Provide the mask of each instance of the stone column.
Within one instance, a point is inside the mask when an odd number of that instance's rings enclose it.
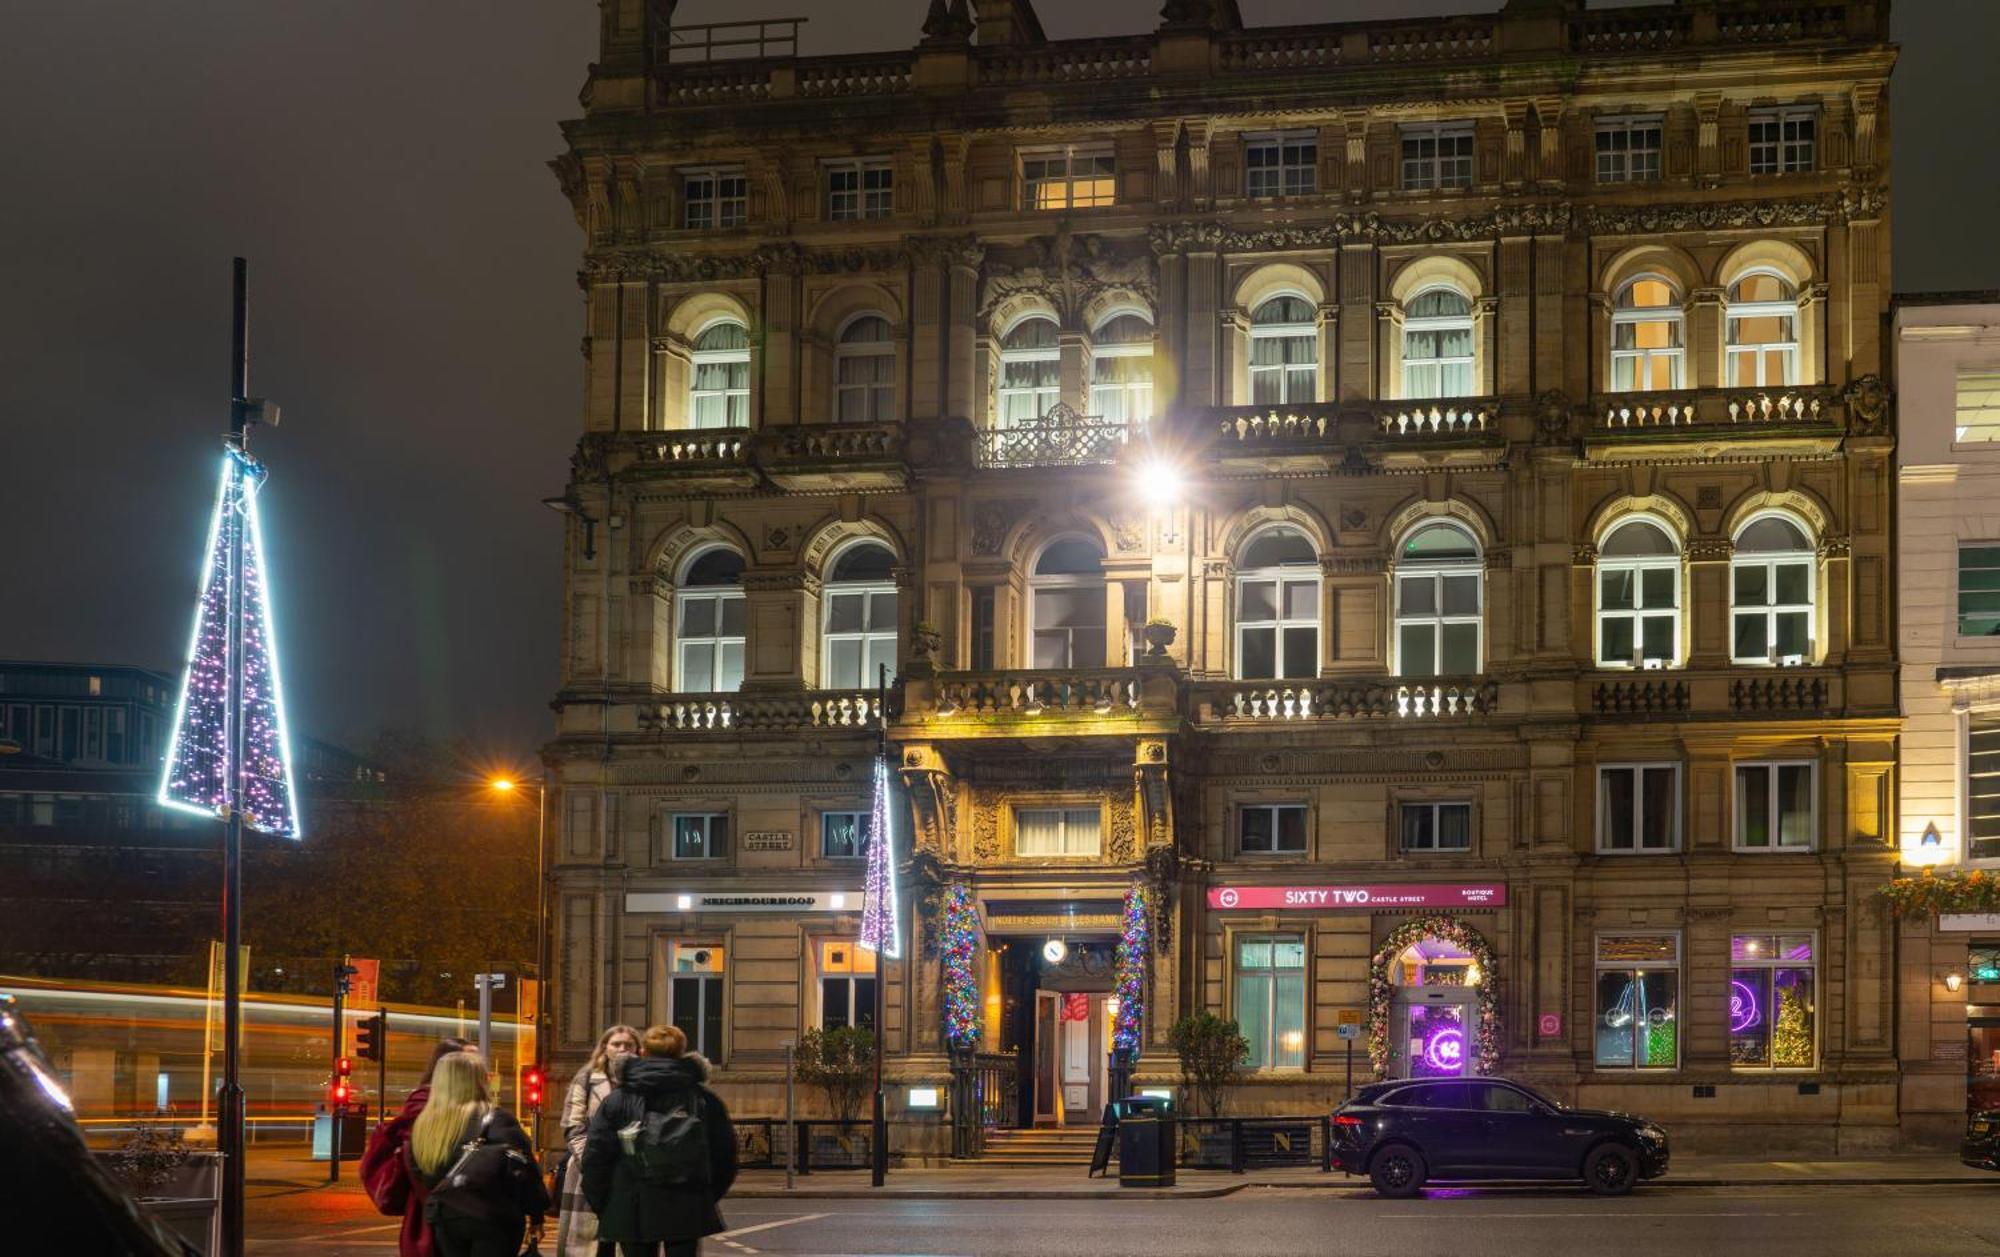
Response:
[[[980,376],[976,357],[978,276],[984,248],[970,241],[962,241],[950,251],[947,273],[948,291],[946,315],[949,324],[944,346],[944,416],[972,421],[978,413],[977,401]]]
[[[800,357],[799,288],[796,257],[788,250],[773,251],[773,259],[764,276],[762,286],[761,343],[753,328],[751,420],[753,427],[797,424],[801,417],[800,381],[802,377]]]
[[[1372,242],[1346,242],[1335,257],[1336,314],[1327,321],[1339,320],[1331,331],[1340,349],[1333,379],[1322,368],[1321,399],[1367,402],[1370,382],[1376,378],[1377,351],[1372,310],[1377,298],[1378,253]]]
[[[909,269],[909,330],[910,360],[904,417],[912,421],[935,420],[941,412],[945,374],[945,337],[957,328],[947,322],[946,301],[947,276],[943,254],[933,241],[912,242]]]

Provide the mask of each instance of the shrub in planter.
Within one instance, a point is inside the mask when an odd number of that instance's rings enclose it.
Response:
[[[855,1122],[872,1087],[875,1050],[873,1031],[863,1027],[844,1027],[827,1030],[812,1030],[801,1036],[795,1055],[795,1071],[800,1082],[821,1091],[834,1118],[846,1125]],[[845,1125],[838,1131],[814,1131],[806,1151],[814,1166],[832,1168],[868,1165],[870,1128]]]
[[[1193,1116],[1219,1117],[1224,1091],[1240,1079],[1250,1048],[1237,1022],[1203,1011],[1184,1016],[1169,1031],[1169,1043],[1179,1058],[1183,1093],[1188,1097]]]

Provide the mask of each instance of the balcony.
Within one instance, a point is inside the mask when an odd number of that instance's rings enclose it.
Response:
[[[1499,707],[1499,685],[1492,680],[1472,678],[1406,679],[1386,678],[1359,680],[1201,682],[1191,686],[1190,708],[1197,725],[1231,727],[1246,725],[1385,720],[1447,720],[1494,715]]]
[[[753,443],[753,458],[773,486],[788,491],[875,491],[903,489],[907,482],[903,426],[898,423],[868,424],[800,425],[767,429],[758,433]]]
[[[1082,414],[1060,401],[1038,420],[981,430],[978,435],[978,464],[983,468],[1035,468],[1104,465],[1114,462],[1141,425]]]
[[[677,694],[665,701],[644,706],[638,720],[643,730],[663,738],[721,733],[798,733],[815,730],[869,732],[879,726],[882,712],[880,696],[872,691],[810,691],[779,694],[710,693]]]
[[[1716,718],[1770,720],[1831,717],[1845,714],[1849,699],[1846,673],[1837,668],[1740,666],[1723,669],[1660,670],[1637,673],[1591,673],[1578,679],[1578,710],[1596,717],[1647,720],[1711,720]]]
[[[1669,392],[1604,394],[1594,399],[1583,418],[1583,440],[1590,457],[1607,458],[1648,450],[1663,444],[1680,446],[1719,442],[1754,441],[1801,452],[1832,450],[1849,431],[1849,403],[1838,388],[1821,385],[1771,389],[1737,388],[1676,390]]]
[[[1118,734],[1174,731],[1180,724],[1180,676],[1170,666],[1114,669],[1043,669],[939,673],[935,677],[905,680],[904,720],[922,722],[924,737],[953,737]]]
[[[727,490],[756,487],[760,477],[751,460],[751,435],[748,429],[702,429],[688,430],[586,433],[572,458],[572,475],[577,478],[617,477],[670,480],[687,491]]]
[[[1340,402],[1222,407],[1186,412],[1179,421],[1187,430],[1212,441],[1211,454],[1217,461],[1253,461],[1260,470],[1360,472],[1382,465],[1473,466],[1490,464],[1504,445],[1501,402],[1494,398],[1452,398],[1356,403]]]

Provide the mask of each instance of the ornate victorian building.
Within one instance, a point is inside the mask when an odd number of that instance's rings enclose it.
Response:
[[[924,1090],[978,1074],[986,1124],[1094,1122],[1112,1086],[1175,1084],[1169,1029],[1200,1009],[1235,1019],[1250,1046],[1233,1113],[1322,1113],[1343,1094],[1352,1043],[1361,1076],[1505,1071],[1583,1104],[1645,1111],[1694,1148],[1861,1150],[1905,1142],[1894,981],[1896,930],[1876,892],[1894,870],[1897,679],[1890,634],[1892,417],[1881,377],[1889,279],[1886,3],[1681,3],[1612,10],[1521,0],[1488,17],[1249,30],[1231,0],[1173,0],[1154,31],[1116,39],[1048,40],[1029,0],[935,0],[913,51],[799,58],[764,26],[665,30],[641,0],[605,0],[601,52],[556,169],[585,235],[587,398],[568,493],[565,678],[549,760],[559,799],[552,907],[557,1051],[578,1060],[604,1023],[674,1020],[720,1065],[719,1083],[746,1114],[779,1113],[783,1046],[809,1030],[866,1020],[878,971],[855,943],[878,724],[901,779],[895,837],[911,928],[903,959],[883,964],[896,1146],[916,1156],[947,1146]]]

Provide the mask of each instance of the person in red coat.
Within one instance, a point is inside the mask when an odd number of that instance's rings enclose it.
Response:
[[[434,1257],[433,1239],[424,1217],[423,1201],[428,1191],[408,1174],[402,1150],[410,1138],[412,1127],[428,1100],[432,1074],[440,1058],[473,1046],[460,1037],[446,1037],[440,1041],[417,1087],[411,1091],[399,1113],[372,1131],[360,1162],[360,1178],[369,1197],[383,1215],[403,1218],[398,1240],[398,1257]]]

